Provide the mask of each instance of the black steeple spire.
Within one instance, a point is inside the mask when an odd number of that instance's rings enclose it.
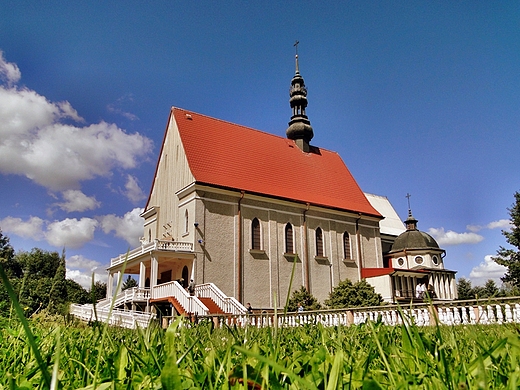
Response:
[[[407,192],[406,198],[408,198],[408,218],[403,222],[405,222],[406,230],[417,230],[417,224],[418,220],[417,220],[413,217],[412,212],[410,206],[410,199],[411,195],[408,193]]]
[[[299,67],[297,50],[298,40],[295,44],[296,49],[295,64],[295,74],[291,81],[290,94],[290,104],[292,111],[292,115],[286,133],[287,137],[295,141],[299,148],[305,152],[310,152],[310,147],[309,143],[313,136],[313,130],[309,120],[305,112],[308,103],[307,100],[307,90],[305,86],[304,80],[299,71]]]

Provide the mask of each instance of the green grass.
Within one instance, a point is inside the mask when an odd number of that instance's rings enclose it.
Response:
[[[7,389],[61,388],[66,389],[98,389],[209,389],[250,388],[290,389],[508,389],[518,389],[520,368],[520,341],[517,325],[505,325],[442,327],[388,326],[378,323],[370,323],[360,326],[325,328],[320,325],[278,329],[276,337],[272,328],[214,328],[210,322],[189,327],[179,319],[166,331],[157,327],[134,331],[97,325],[89,326],[78,323],[65,323],[63,319],[42,315],[28,322],[32,338],[28,336],[23,324],[4,319],[0,333],[0,385]],[[41,359],[37,358],[35,347]]]
[[[180,317],[165,331],[156,326],[133,331],[95,323],[90,326],[41,313],[27,321],[1,266],[0,276],[11,299],[17,318],[0,319],[0,389],[262,389],[517,389],[520,384],[520,329],[517,324],[419,327],[412,325],[390,326],[371,322],[357,326],[326,327],[308,324],[292,328],[214,328],[211,321],[192,326]]]

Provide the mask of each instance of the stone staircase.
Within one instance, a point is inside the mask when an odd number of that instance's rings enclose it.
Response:
[[[207,297],[201,297],[199,298],[202,302],[208,309],[210,314],[226,314],[211,298]]]

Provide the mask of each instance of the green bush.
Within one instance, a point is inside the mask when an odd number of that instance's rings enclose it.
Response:
[[[347,279],[338,284],[329,295],[329,299],[324,302],[328,307],[336,309],[341,308],[361,307],[378,306],[383,302],[381,295],[375,292],[374,288],[363,279],[359,282],[353,283]]]

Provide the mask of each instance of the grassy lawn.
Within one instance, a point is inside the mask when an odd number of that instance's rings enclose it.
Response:
[[[61,318],[42,315],[28,322],[32,335],[27,335],[27,329],[14,320],[2,320],[0,338],[0,385],[7,389],[61,388],[66,389],[191,389],[263,388],[278,389],[493,389],[517,389],[519,385],[520,338],[518,325],[459,326],[447,327],[386,326],[379,323],[370,323],[358,326],[327,328],[309,325],[293,328],[213,328],[212,323],[203,323],[190,328],[179,319],[166,331],[157,327],[133,331],[97,324],[90,326],[79,323],[67,323]]]

